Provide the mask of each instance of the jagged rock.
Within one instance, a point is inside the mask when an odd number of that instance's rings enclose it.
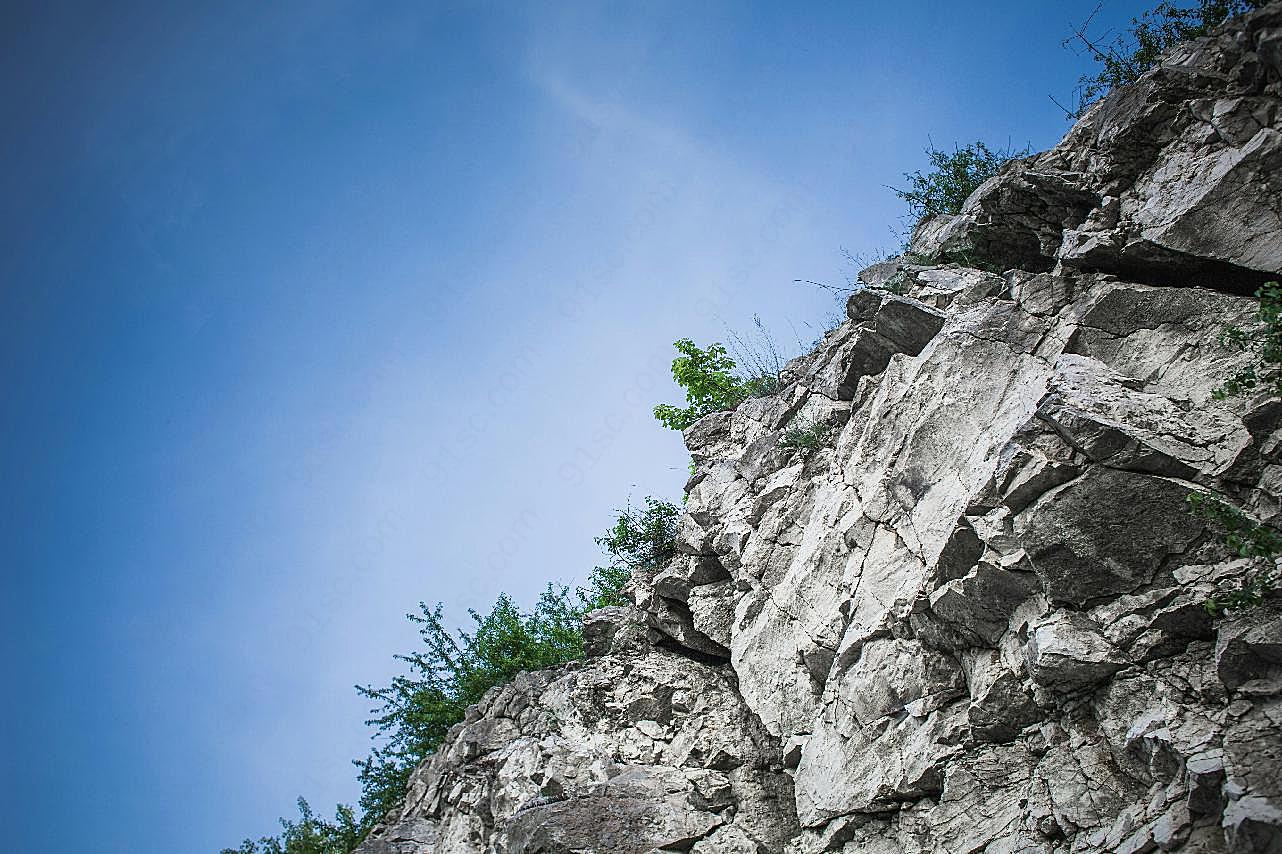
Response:
[[[1217,342],[1224,325],[1250,326],[1257,306],[1245,294],[1281,265],[1282,2],[1170,53],[1158,68],[1094,106],[1053,150],[1011,164],[969,198],[960,216],[923,223],[910,255],[869,267],[848,306],[848,321],[784,369],[779,393],[704,417],[684,432],[695,465],[678,531],[677,556],[667,567],[636,571],[628,591],[638,607],[598,610],[585,621],[586,661],[524,676],[485,697],[413,776],[406,801],[369,837],[360,854],[584,852],[1030,854],[1282,852],[1282,620],[1278,603],[1215,622],[1202,604],[1247,567],[1185,503],[1192,492],[1225,495],[1265,522],[1282,519],[1282,404],[1270,399],[1216,401],[1211,393],[1251,358]],[[827,424],[826,446],[801,454],[780,445],[791,424]]]
[[[930,611],[952,627],[959,637],[969,641],[969,645],[991,645],[997,643],[1008,627],[1009,619],[1017,606],[1031,595],[1037,582],[1026,573],[1009,571],[985,562],[979,562],[962,578],[949,581],[930,595]]]
[[[728,581],[698,586],[692,589],[689,596],[689,605],[695,629],[725,650],[729,647],[732,631],[734,612],[732,603],[734,595],[733,584]]]
[[[1152,581],[1171,556],[1183,552],[1202,534],[1203,524],[1188,512],[1187,498],[1191,490],[1181,482],[1099,466],[1090,468],[1080,477],[1047,493],[1017,519],[1016,529],[1048,597],[1057,604],[1082,605],[1102,597],[1131,592]]]
[[[1225,791],[1228,801],[1224,808],[1223,823],[1234,851],[1274,851],[1282,849],[1282,784],[1282,739],[1278,736],[1282,723],[1282,698],[1275,698],[1249,703],[1240,700],[1227,710],[1231,721],[1224,735],[1227,777]]]
[[[1195,477],[1198,473],[1224,474],[1250,444],[1250,435],[1242,423],[1222,407],[1193,407],[1187,401],[1143,391],[1141,383],[1118,375],[1106,366],[1090,358],[1066,353],[1057,362],[1050,393],[1039,406],[1037,417],[1049,425],[1070,444],[1092,461],[1114,468],[1178,478]]]
[[[969,669],[968,686],[970,701],[967,713],[971,736],[976,740],[997,743],[1013,741],[1024,728],[1039,721],[1040,715],[1030,691],[1019,674],[1002,662],[999,654],[994,651],[980,656]]]
[[[584,620],[583,632],[586,656],[591,657],[607,655],[613,652],[622,654],[630,651],[645,650],[645,633],[644,624],[635,608],[616,606],[596,610],[588,613]]]
[[[658,777],[647,770],[632,769],[607,782],[597,785],[582,797],[530,806],[517,812],[506,827],[507,847],[530,854],[552,854],[574,850],[644,854],[657,848],[684,849],[707,836],[724,821],[715,811],[690,809],[689,784],[687,780]]]
[[[412,818],[386,828],[379,833],[375,834],[362,845],[360,850],[366,854],[418,854],[424,851],[433,851],[439,841],[439,836],[436,822],[420,818]]]
[[[1271,603],[1255,612],[1240,616],[1222,625],[1218,633],[1215,655],[1218,676],[1227,688],[1234,690],[1251,681],[1263,679],[1275,681],[1282,676],[1282,607]]]
[[[732,851],[743,841],[777,851],[796,831],[791,808],[791,780],[782,772],[780,752],[742,701],[723,669],[646,645],[643,650],[624,640],[644,619],[634,608],[610,608],[589,615],[597,654],[579,665],[521,675],[506,687],[490,692],[431,758],[414,773],[404,805],[372,833],[361,852],[591,852],[597,854],[658,849]]]
[[[859,379],[882,373],[892,356],[898,353],[918,354],[944,324],[944,314],[922,302],[872,289],[863,289],[853,294],[847,302],[846,313],[852,323],[830,336],[819,351],[823,357],[789,367],[783,374],[787,380],[800,373],[799,380],[811,391],[835,400],[852,400]]]
[[[1140,281],[1220,283],[1247,291],[1282,267],[1281,214],[1275,203],[1282,189],[1282,123],[1276,65],[1281,14],[1275,3],[1223,28],[1218,34],[1182,45],[1133,85],[1121,88],[1092,107],[1055,149],[1012,163],[978,189],[957,216],[929,219],[915,233],[911,250],[921,256],[979,260],[1005,268],[1046,271],[1058,264],[1077,269],[1113,272]]]
[[[1058,613],[1034,627],[1027,643],[1026,652],[1029,671],[1033,680],[1043,686],[1065,689],[1088,687],[1110,676],[1124,665],[1091,620],[1081,615],[1066,613]]]

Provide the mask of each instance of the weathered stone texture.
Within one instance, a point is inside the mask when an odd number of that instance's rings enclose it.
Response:
[[[729,669],[650,646],[640,612],[632,608],[611,608],[593,613],[589,632],[591,657],[576,666],[524,674],[503,688],[492,690],[450,734],[442,748],[414,773],[404,805],[360,849],[369,854],[417,854],[421,852],[636,852],[675,850],[714,854],[779,850],[797,831],[792,815],[792,782],[782,769],[780,750],[738,695]]]

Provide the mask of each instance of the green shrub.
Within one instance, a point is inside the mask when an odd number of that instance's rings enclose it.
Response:
[[[477,702],[491,688],[507,683],[518,673],[563,664],[582,657],[583,645],[580,621],[586,606],[566,588],[549,584],[530,613],[523,612],[503,593],[487,615],[469,610],[475,628],[453,634],[443,625],[443,607],[420,604],[420,613],[406,616],[418,626],[423,648],[416,652],[395,657],[409,665],[409,674],[394,678],[388,687],[357,686],[358,693],[378,704],[367,724],[374,728],[378,743],[367,760],[358,764],[362,789],[361,806],[367,816],[381,817],[402,799],[411,771],[442,742],[451,727],[462,720],[467,707]]]
[[[1221,400],[1260,388],[1282,397],[1282,289],[1277,282],[1268,282],[1255,292],[1259,302],[1257,313],[1258,326],[1247,331],[1233,326],[1226,328],[1221,336],[1221,343],[1230,348],[1253,354],[1255,363],[1239,371],[1213,392],[1214,398]]]
[[[630,504],[618,512],[615,523],[605,536],[596,538],[596,542],[610,558],[609,565],[595,567],[589,576],[587,588],[578,588],[577,592],[584,611],[602,607],[630,604],[623,590],[634,568],[643,567],[659,568],[666,564],[676,553],[676,524],[681,511],[672,503],[646,496],[643,508],[633,508]]]
[[[1257,605],[1274,592],[1278,585],[1277,558],[1282,551],[1282,534],[1253,520],[1239,510],[1213,497],[1196,493],[1189,496],[1188,501],[1191,510],[1214,524],[1222,530],[1224,544],[1240,557],[1251,560],[1251,564],[1235,586],[1223,586],[1209,597],[1204,604],[1207,610],[1215,616]]]
[[[1134,82],[1145,72],[1157,65],[1161,56],[1182,41],[1206,35],[1230,18],[1263,6],[1266,0],[1201,0],[1195,5],[1185,6],[1163,1],[1153,9],[1132,20],[1129,28],[1109,42],[1103,42],[1091,37],[1087,32],[1090,20],[1075,29],[1069,41],[1079,43],[1100,67],[1095,74],[1085,75],[1079,80],[1077,109],[1069,114],[1077,116],[1115,87]]]
[[[550,583],[527,614],[503,593],[486,615],[471,610],[472,631],[449,632],[443,621],[443,606],[420,603],[419,613],[406,615],[418,628],[422,644],[420,650],[395,657],[408,665],[407,674],[395,677],[387,687],[356,686],[360,695],[377,703],[367,724],[374,729],[375,746],[367,759],[356,762],[361,789],[362,819],[358,823],[351,807],[339,806],[333,823],[314,815],[305,800],[299,799],[299,821],[282,820],[282,835],[245,841],[239,849],[224,849],[223,854],[349,854],[384,815],[402,801],[412,770],[440,745],[453,725],[463,720],[466,708],[478,701],[489,689],[505,684],[521,672],[565,664],[583,656],[582,617],[594,608],[627,603],[622,591],[634,565],[663,565],[675,552],[676,521],[680,511],[671,503],[647,497],[642,508],[625,507],[605,535],[596,540],[610,559],[609,566],[593,568],[585,586],[574,589]]]
[[[297,803],[300,815],[298,822],[281,819],[282,831],[280,837],[264,837],[257,841],[246,840],[237,849],[223,849],[221,854],[347,854],[359,845],[365,833],[356,821],[351,806],[341,805],[337,808],[335,820],[331,822],[314,815],[306,800],[300,797]]]
[[[1217,615],[1256,605],[1275,591],[1279,584],[1277,561],[1282,552],[1282,534],[1270,527],[1253,520],[1240,510],[1214,497],[1194,493],[1188,499],[1190,510],[1208,520],[1221,530],[1224,544],[1240,557],[1252,561],[1236,586],[1223,587],[1209,597],[1205,604],[1208,611]],[[1214,398],[1223,401],[1244,393],[1262,389],[1276,396],[1282,396],[1282,289],[1277,282],[1268,282],[1255,292],[1259,302],[1256,316],[1259,324],[1251,329],[1227,326],[1220,338],[1222,345],[1254,355],[1253,363],[1235,373],[1212,393]]]
[[[684,430],[700,418],[713,412],[732,409],[749,397],[772,394],[778,387],[778,376],[743,379],[733,374],[736,364],[722,343],[714,343],[705,350],[699,348],[689,339],[680,339],[674,345],[680,354],[672,363],[672,377],[685,391],[688,405],[684,408],[667,404],[656,405],[653,411],[656,418],[665,426],[672,429]]]
[[[615,523],[605,536],[596,538],[595,542],[610,556],[612,566],[633,567],[663,567],[676,553],[676,525],[681,512],[673,503],[646,496],[643,508],[637,509],[630,505],[619,511]]]
[[[584,612],[610,606],[628,605],[630,601],[623,591],[624,586],[631,576],[631,568],[621,565],[596,566],[589,575],[588,586],[578,588],[577,593],[581,598]]]
[[[790,425],[780,442],[780,447],[788,449],[801,450],[807,455],[826,444],[832,431],[831,425],[818,420],[807,420],[794,426]]]
[[[369,723],[382,742],[359,767],[363,791],[361,805],[367,815],[381,816],[402,799],[411,771],[442,742],[450,727],[463,719],[464,711],[491,688],[508,682],[519,672],[559,665],[579,658],[583,655],[582,617],[595,608],[628,603],[622,591],[634,566],[662,566],[675,552],[676,520],[681,512],[671,503],[646,496],[643,508],[624,507],[607,533],[595,540],[610,559],[609,566],[593,568],[586,586],[575,589],[549,584],[530,613],[522,613],[505,593],[486,616],[470,611],[476,630],[451,635],[442,624],[442,605],[430,609],[420,602],[420,614],[406,615],[418,625],[424,649],[398,658],[409,665],[410,675],[398,677],[386,688],[357,687],[358,692],[380,704]]]
[[[910,216],[916,225],[933,216],[959,213],[968,197],[985,181],[996,174],[1010,160],[1028,155],[1028,148],[1016,151],[1008,148],[993,151],[981,140],[965,147],[957,147],[950,153],[930,145],[926,150],[932,168],[926,172],[904,173],[909,186],[905,189],[891,188],[901,199],[908,203]]]

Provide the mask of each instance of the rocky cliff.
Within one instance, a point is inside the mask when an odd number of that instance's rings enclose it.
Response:
[[[596,611],[587,622],[589,658],[570,667],[527,674],[488,695],[414,776],[405,802],[359,849],[366,854],[692,851],[702,854],[849,852],[1282,852],[1282,604],[1277,600],[1217,621],[1202,606],[1217,582],[1243,569],[1187,503],[1190,493],[1217,492],[1265,521],[1282,521],[1282,404],[1270,397],[1213,400],[1211,392],[1244,363],[1216,341],[1226,323],[1250,324],[1257,304],[1247,295],[1282,266],[1282,3],[1272,5],[1168,56],[1159,68],[1090,109],[1055,149],[1011,164],[971,196],[961,215],[925,223],[908,254],[865,271],[844,324],[785,370],[781,392],[699,420],[684,436],[696,464],[679,533],[680,556],[657,573],[633,578],[634,607]],[[812,449],[780,444],[785,431],[803,424],[825,439]]]

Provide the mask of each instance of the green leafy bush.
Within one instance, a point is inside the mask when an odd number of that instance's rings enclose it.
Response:
[[[1253,520],[1240,510],[1216,498],[1194,493],[1188,499],[1190,510],[1211,522],[1221,530],[1224,544],[1239,556],[1250,560],[1251,564],[1235,586],[1222,587],[1204,603],[1213,616],[1259,604],[1279,586],[1278,558],[1282,553],[1282,534],[1270,527]],[[1253,363],[1237,372],[1212,392],[1215,399],[1224,400],[1261,389],[1277,396],[1282,396],[1282,289],[1277,282],[1268,282],[1255,292],[1259,302],[1256,316],[1259,324],[1250,329],[1228,326],[1219,339],[1224,346],[1254,355]]]
[[[403,799],[408,780],[415,767],[442,743],[451,727],[462,720],[467,707],[478,701],[490,689],[507,683],[520,672],[565,664],[583,656],[582,617],[594,608],[627,603],[622,589],[635,565],[662,566],[675,552],[676,521],[680,511],[671,503],[647,496],[641,508],[626,507],[598,543],[610,559],[608,566],[593,568],[585,586],[574,589],[549,583],[530,612],[521,611],[506,594],[500,595],[488,614],[470,611],[472,630],[451,633],[444,623],[443,605],[419,604],[419,613],[406,616],[417,625],[423,643],[418,651],[395,657],[408,665],[408,670],[385,687],[356,686],[360,695],[377,703],[367,724],[374,729],[375,746],[366,760],[356,762],[361,788],[362,819],[358,822],[351,807],[339,806],[333,823],[316,816],[300,797],[298,821],[281,820],[282,835],[245,841],[239,849],[224,849],[223,854],[347,854],[358,846],[375,824]]]
[[[299,797],[298,806],[300,816],[297,822],[281,819],[282,831],[280,837],[264,837],[257,841],[246,840],[236,849],[223,849],[221,854],[347,854],[360,844],[365,832],[357,822],[351,806],[341,805],[337,808],[335,820],[331,822],[315,815],[305,799]]]
[[[423,647],[419,651],[395,657],[409,665],[409,673],[393,679],[387,687],[357,686],[358,693],[378,704],[367,724],[375,729],[378,744],[364,762],[358,763],[362,789],[361,806],[367,816],[381,817],[402,799],[411,771],[443,741],[450,728],[462,720],[467,707],[477,702],[491,688],[508,682],[518,673],[562,664],[582,657],[583,645],[580,620],[587,607],[566,588],[549,584],[530,613],[523,612],[503,593],[487,615],[469,610],[475,628],[452,634],[443,623],[443,607],[439,604],[432,608],[420,602],[420,612],[406,617],[417,624]]]
[[[1079,80],[1077,110],[1068,112],[1075,117],[1114,88],[1135,81],[1145,72],[1157,65],[1161,56],[1182,41],[1206,35],[1230,18],[1263,6],[1266,0],[1200,0],[1196,5],[1186,6],[1165,1],[1131,21],[1130,27],[1111,41],[1101,41],[1088,35],[1090,20],[1075,29],[1069,41],[1079,43],[1100,67],[1096,73],[1084,76]]]
[[[1012,150],[1008,148],[992,151],[982,140],[964,147],[955,146],[951,154],[931,145],[925,150],[932,168],[926,172],[904,173],[909,186],[905,189],[890,188],[908,204],[910,216],[917,225],[932,216],[959,213],[968,197],[985,181],[996,174],[1010,160],[1028,155],[1030,149]]]
[[[1223,532],[1224,544],[1242,558],[1251,559],[1251,565],[1234,586],[1224,586],[1211,595],[1204,604],[1213,617],[1259,604],[1276,590],[1278,584],[1277,557],[1282,551],[1282,534],[1253,520],[1241,511],[1213,497],[1196,493],[1189,496],[1188,500],[1191,510],[1219,527]]]
[[[672,363],[672,377],[686,391],[687,407],[665,404],[656,405],[653,411],[656,418],[665,426],[672,429],[684,430],[700,418],[713,412],[732,409],[750,397],[769,395],[778,390],[778,376],[772,374],[743,378],[733,374],[736,364],[722,343],[714,343],[705,350],[698,347],[689,339],[679,339],[674,345],[680,354]]]
[[[608,565],[595,567],[589,576],[587,587],[578,589],[577,593],[584,610],[630,604],[622,589],[636,567],[662,567],[676,552],[676,524],[681,511],[672,503],[646,496],[643,508],[634,508],[630,505],[619,511],[615,523],[605,536],[594,539],[611,559]]]
[[[530,613],[522,613],[507,595],[501,595],[488,616],[470,612],[476,630],[453,635],[444,627],[442,605],[431,608],[420,602],[420,613],[406,616],[418,625],[424,648],[415,653],[396,657],[409,665],[410,674],[396,678],[385,688],[357,687],[360,694],[381,704],[369,722],[382,742],[359,767],[363,791],[361,805],[367,815],[382,816],[402,798],[411,771],[442,742],[450,727],[462,720],[466,708],[479,700],[489,688],[507,683],[519,672],[559,665],[583,657],[582,618],[589,609],[628,603],[622,590],[635,566],[662,566],[675,552],[676,520],[681,512],[671,503],[646,496],[642,508],[624,507],[607,533],[595,540],[610,559],[609,565],[592,569],[586,586],[575,589],[549,584]]]
[[[832,431],[830,424],[817,420],[809,420],[789,426],[780,442],[780,447],[788,449],[800,450],[807,454],[816,450],[826,444]]]
[[[677,521],[681,512],[674,504],[648,496],[644,499],[642,508],[634,508],[630,505],[619,511],[615,523],[605,536],[596,538],[595,542],[611,557],[611,565],[625,567],[662,567],[675,555]]]
[[[1227,327],[1221,335],[1221,343],[1232,349],[1253,354],[1255,362],[1232,376],[1212,394],[1215,398],[1221,400],[1260,388],[1282,397],[1282,289],[1277,282],[1268,282],[1255,293],[1260,302],[1257,313],[1258,327],[1246,330],[1235,327]]]

